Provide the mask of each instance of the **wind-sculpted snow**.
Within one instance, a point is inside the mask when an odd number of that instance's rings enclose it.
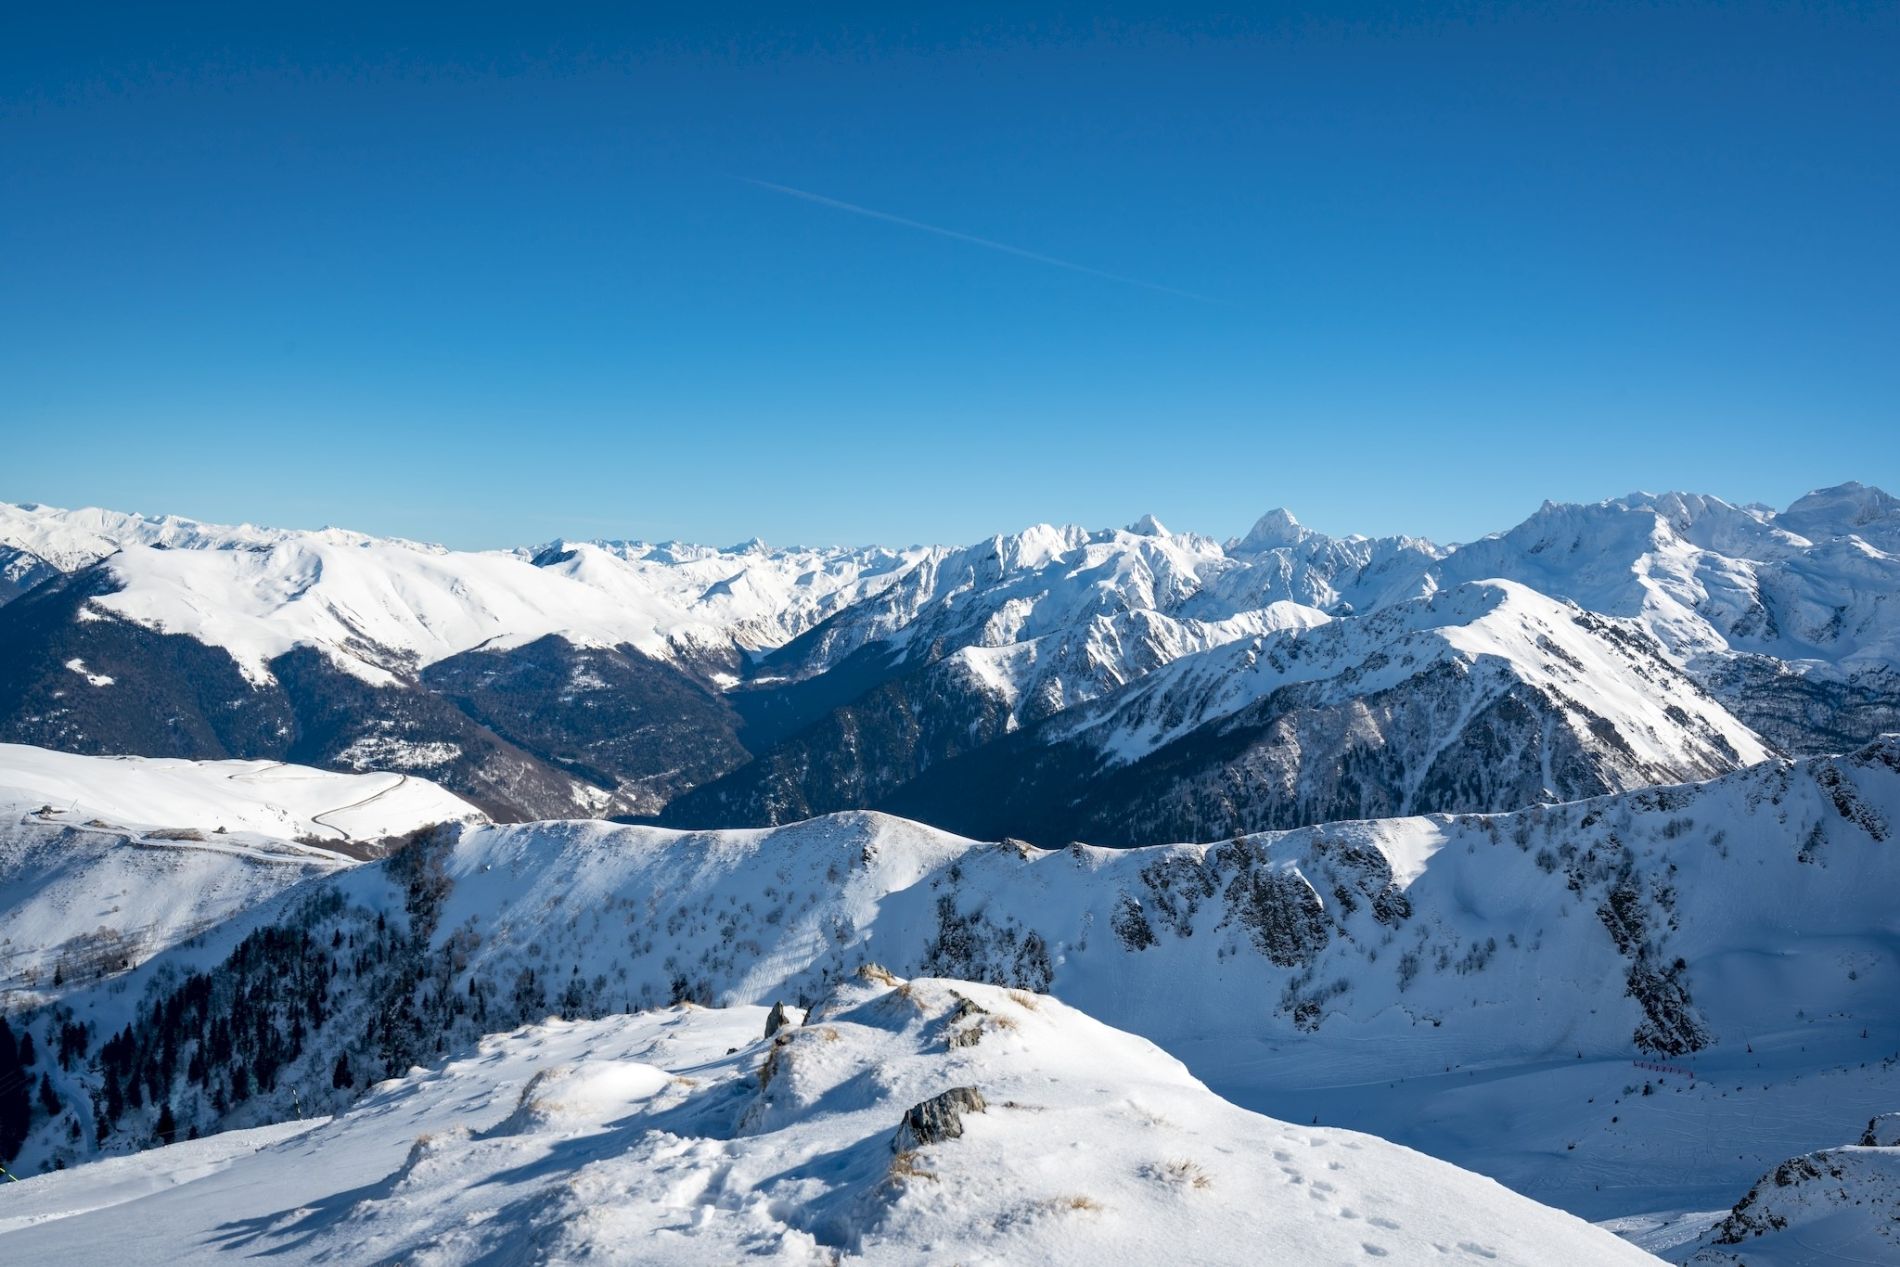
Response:
[[[765,1008],[675,1008],[587,1023],[550,1022],[486,1040],[471,1057],[381,1085],[349,1111],[299,1132],[184,1144],[153,1156],[142,1184],[112,1161],[26,1182],[0,1206],[0,1243],[17,1259],[56,1266],[118,1259],[190,1263],[234,1252],[281,1262],[727,1263],[761,1257],[788,1263],[972,1261],[1084,1264],[1133,1255],[1160,1262],[1358,1264],[1368,1261],[1610,1264],[1656,1261],[1608,1233],[1445,1164],[1364,1134],[1278,1122],[1223,1102],[1162,1051],[1045,996],[952,979],[900,980],[870,966],[830,988],[798,1022],[765,1037]]]
[[[170,1104],[181,1129],[248,1126],[350,1102],[364,1084],[471,1046],[482,1034],[549,1015],[596,1016],[690,1001],[708,1005],[813,1003],[869,960],[906,975],[945,975],[1042,992],[1163,1045],[1239,1103],[1395,1135],[1571,1207],[1601,1212],[1605,1190],[1739,1189],[1769,1164],[1849,1128],[1807,1113],[1756,1114],[1756,1097],[1806,1096],[1804,1078],[1840,1078],[1826,1103],[1858,1128],[1893,1097],[1900,1032],[1889,1003],[1899,985],[1894,834],[1900,822],[1900,739],[1841,758],[1765,765],[1717,780],[1496,815],[1338,823],[1211,844],[1044,851],[1017,842],[979,843],[878,814],[844,814],[771,830],[691,833],[583,822],[469,828],[298,890],[142,967],[109,990],[83,992],[27,1020],[49,1052],[73,1026],[86,1036],[52,1080],[67,1109],[36,1127],[23,1167],[148,1144],[158,1103]],[[1631,1061],[1719,1070],[1714,1081],[1643,1096]],[[1734,1148],[1675,1151],[1702,1136],[1667,1130],[1656,1113],[1691,1114],[1737,1136]],[[1469,1100],[1468,1076],[1492,1070],[1546,1103],[1528,1123],[1525,1099]],[[1480,1118],[1448,1133],[1418,1118],[1475,1111]]]

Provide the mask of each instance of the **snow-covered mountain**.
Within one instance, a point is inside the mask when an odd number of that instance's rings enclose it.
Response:
[[[1900,738],[1840,758],[1768,763],[1714,780],[1496,815],[1433,816],[1331,824],[1204,845],[1042,851],[1014,842],[987,845],[879,814],[845,814],[772,830],[689,833],[587,822],[471,827],[282,893],[113,981],[15,1013],[43,1051],[69,1050],[45,1069],[61,1111],[36,1115],[21,1169],[149,1144],[162,1104],[182,1131],[247,1127],[347,1106],[366,1083],[472,1047],[481,1035],[548,1016],[591,1017],[674,1004],[813,1004],[871,960],[906,975],[952,977],[1043,993],[1161,1045],[1228,1100],[1278,1117],[1374,1131],[1593,1219],[1651,1209],[1715,1209],[1784,1157],[1828,1144],[1892,1104],[1900,1077],[1894,839],[1900,828]]]
[[[1229,832],[1358,817],[1518,806],[1706,777],[1767,756],[1764,743],[1677,668],[1638,622],[1607,620],[1509,582],[1485,582],[1375,609],[1369,615],[1282,628],[1175,658],[1120,689],[994,742],[945,751],[934,763],[892,761],[900,741],[873,728],[902,731],[873,708],[858,706],[675,803],[667,819],[694,824],[785,821],[865,803],[976,835],[1018,834],[1045,844],[1077,836],[1114,845],[1157,839],[1205,839]],[[938,718],[952,743],[967,739],[953,705],[911,708],[921,740]]]
[[[972,1261],[1082,1264],[1132,1254],[1172,1262],[1353,1264],[1367,1261],[1636,1264],[1657,1261],[1615,1236],[1431,1158],[1359,1133],[1278,1122],[1224,1103],[1160,1050],[1046,997],[949,979],[901,981],[870,967],[774,1031],[764,1007],[672,1009],[585,1023],[552,1021],[486,1040],[471,1057],[383,1084],[342,1116],[182,1142],[130,1164],[109,1161],[12,1185],[0,1207],[0,1244],[17,1260],[48,1264],[217,1261],[229,1249],[287,1263],[728,1263],[757,1257],[785,1263]]]
[[[51,997],[129,968],[297,885],[375,855],[384,841],[436,823],[483,821],[476,808],[426,781],[399,774],[349,775],[268,762],[217,762],[91,757],[0,744],[0,1002]]]
[[[730,661],[735,650],[777,646],[830,614],[876,592],[930,552],[923,550],[772,550],[755,541],[729,550],[639,543],[554,543],[534,551],[466,552],[336,529],[297,531],[209,525],[183,519],[0,504],[0,542],[66,573],[102,563],[111,582],[85,609],[225,649],[253,684],[271,681],[270,662],[297,647],[314,647],[344,670],[378,686],[462,652],[516,648],[554,633],[582,646],[631,647],[658,659]]]
[[[1783,512],[1731,505],[1711,496],[1640,494],[1588,506],[1547,505],[1519,527],[1450,552],[1426,569],[1425,587],[1498,577],[1512,579],[1604,614],[1643,621],[1679,662],[1771,741],[1792,752],[1838,751],[1900,721],[1900,503],[1878,490],[1852,483],[1806,495]]]
[[[1058,812],[1092,779],[1147,740],[1104,719],[1169,730],[1199,756],[1161,750],[1112,766],[1117,788],[1153,774],[1123,839],[1189,835],[1421,808],[1509,809],[1530,801],[1706,774],[1766,749],[1802,754],[1846,750],[1900,724],[1900,502],[1851,483],[1807,495],[1782,512],[1688,494],[1640,494],[1588,506],[1547,506],[1514,530],[1451,549],[1412,538],[1327,537],[1275,510],[1235,541],[1167,531],[1151,518],[1108,532],[1044,525],[963,548],[780,550],[562,541],[534,550],[468,553],[338,531],[294,532],[41,507],[0,507],[1,567],[0,738],[75,751],[286,759],[337,769],[396,769],[430,776],[505,818],[621,813],[692,825],[769,824],[812,812],[877,806],[979,829],[939,814],[946,801],[1038,805],[1042,815],[994,828],[1044,841],[1106,836],[1097,817]],[[1447,725],[1477,744],[1471,718],[1508,699],[1511,746],[1574,708],[1541,706],[1551,654],[1494,629],[1519,614],[1552,625],[1537,603],[1448,601],[1502,580],[1605,619],[1598,631],[1647,663],[1632,712],[1624,673],[1596,728],[1555,722],[1574,771],[1430,776],[1433,761],[1459,754],[1393,741],[1400,731]],[[1461,685],[1421,672],[1372,701],[1356,684],[1391,678],[1377,617],[1448,602],[1473,623],[1466,642],[1510,647],[1468,655],[1483,671]],[[1325,689],[1294,680],[1229,714],[1230,690],[1163,722],[1148,711],[1185,698],[1146,678],[1178,664],[1184,679],[1232,670],[1257,654],[1332,642],[1344,649]],[[1348,751],[1360,754],[1337,788],[1310,787],[1309,774]],[[1682,704],[1684,676],[1720,704]],[[1317,720],[1287,692],[1324,696]]]
[[[342,769],[390,769],[427,774],[511,817],[657,809],[672,793],[743,761],[735,717],[716,693],[751,648],[775,645],[890,581],[928,551],[713,549],[621,543],[553,545],[537,551],[470,553],[334,530],[293,532],[86,511],[0,506],[0,540],[19,553],[18,598],[0,610],[0,706],[7,738],[75,751],[291,759]]]

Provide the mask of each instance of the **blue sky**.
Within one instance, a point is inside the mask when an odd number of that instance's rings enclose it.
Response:
[[[1334,4],[1227,15],[1156,11],[790,6],[640,14],[641,6],[378,6],[285,17],[269,6],[14,6],[0,55],[0,498],[312,526],[334,523],[473,547],[597,535],[725,541],[963,541],[1041,520],[1118,525],[1151,510],[1171,526],[1229,535],[1281,503],[1318,528],[1465,539],[1516,522],[1539,504],[1672,486],[1782,504],[1808,487],[1854,478],[1900,491],[1900,12],[1895,6]]]

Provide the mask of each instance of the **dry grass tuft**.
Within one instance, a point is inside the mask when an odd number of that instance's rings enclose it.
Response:
[[[1204,1190],[1212,1186],[1211,1177],[1194,1161],[1176,1158],[1164,1162],[1145,1164],[1140,1173],[1146,1178],[1179,1187]]]
[[[1085,1195],[1077,1194],[1070,1194],[1050,1199],[1047,1203],[1048,1208],[1057,1212],[1070,1211],[1099,1212],[1104,1208],[1100,1203]]]
[[[894,1156],[887,1172],[887,1178],[900,1182],[911,1179],[925,1179],[935,1181],[938,1177],[935,1173],[922,1169],[919,1164],[918,1153],[914,1150],[904,1150]]]
[[[1007,992],[1010,999],[1026,1010],[1034,1012],[1039,1009],[1040,1003],[1036,996],[1021,990],[1012,989]]]
[[[894,986],[885,997],[883,1002],[886,1006],[897,1009],[908,1007],[922,1013],[925,1009],[925,1002],[908,980]]]
[[[792,1036],[788,1031],[782,1033],[774,1039],[773,1044],[759,1070],[759,1085],[761,1091],[767,1089],[780,1072],[782,1064],[789,1058],[789,1044]]]

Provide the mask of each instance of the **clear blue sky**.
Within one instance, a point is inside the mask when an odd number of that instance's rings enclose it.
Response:
[[[400,533],[475,547],[595,534],[713,541],[963,541],[1044,519],[1118,525],[1151,510],[1171,526],[1229,535],[1281,503],[1318,528],[1463,539],[1518,521],[1539,503],[1675,487],[1782,503],[1811,486],[1849,479],[1900,487],[1900,5],[1260,5],[1249,18],[955,6],[956,16],[912,16],[907,5],[734,7],[412,6],[102,6],[44,1],[11,5],[0,45],[0,498]]]

